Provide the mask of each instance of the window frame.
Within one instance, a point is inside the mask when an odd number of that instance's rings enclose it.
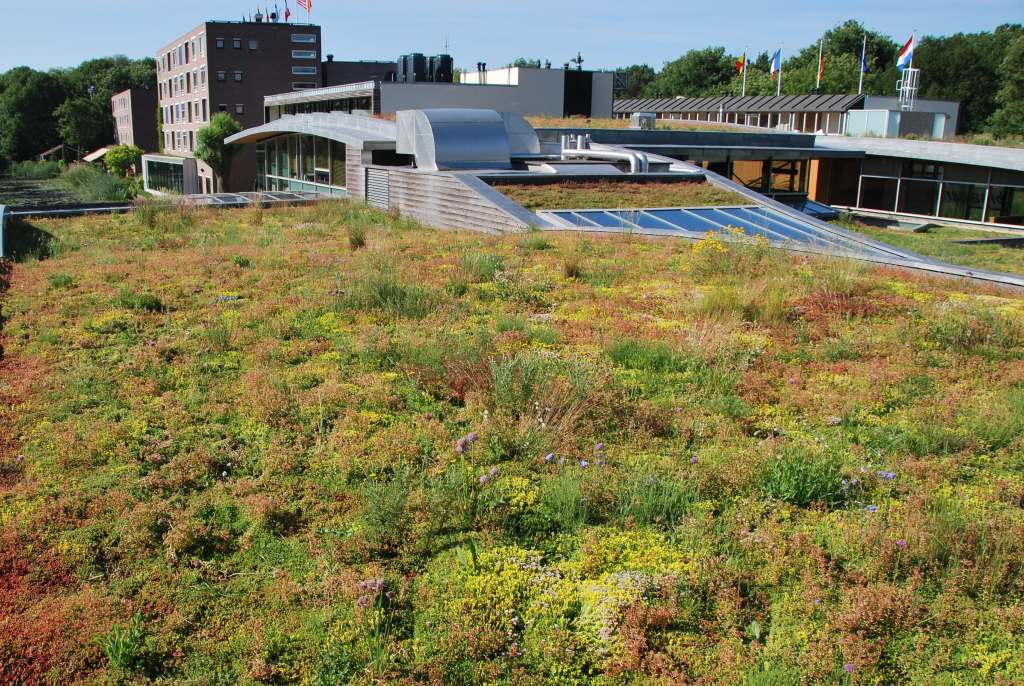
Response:
[[[232,48],[238,50],[242,49],[242,39],[240,38],[233,38],[232,41]]]
[[[291,34],[291,43],[313,44],[317,44],[318,43],[316,34]]]
[[[235,109],[234,113],[237,115],[244,115],[244,104],[242,103],[236,103],[235,105]]]
[[[311,67],[307,66],[292,66],[292,75],[299,75],[316,76],[318,72],[318,68],[314,66]]]
[[[249,43],[249,50],[252,51],[258,51],[259,49],[258,41],[256,40],[250,40]]]
[[[238,83],[243,82],[243,72],[239,70],[238,71],[234,71],[233,82]]]
[[[315,60],[318,59],[318,52],[315,50],[292,50],[292,59],[311,59]]]
[[[226,71],[218,71],[217,74],[217,81],[220,82],[226,82]]]

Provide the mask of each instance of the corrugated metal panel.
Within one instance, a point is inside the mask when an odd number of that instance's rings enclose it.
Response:
[[[386,211],[391,209],[390,195],[389,170],[377,168],[366,168],[366,186],[365,190],[367,205]]]
[[[858,105],[864,96],[853,94],[832,94],[828,95],[809,95],[722,97],[676,98],[633,100],[622,100],[614,102],[613,111],[617,113],[648,112],[710,112],[719,111],[723,104],[726,112],[844,112]]]

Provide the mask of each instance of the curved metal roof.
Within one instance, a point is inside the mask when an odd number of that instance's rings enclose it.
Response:
[[[227,143],[254,143],[284,134],[292,133],[312,135],[340,142],[362,150],[387,149],[394,149],[397,136],[397,125],[393,122],[360,115],[351,115],[338,113],[318,114],[288,115],[258,127],[247,129],[226,139]]]

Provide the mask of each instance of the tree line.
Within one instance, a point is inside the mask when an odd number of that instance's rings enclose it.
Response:
[[[10,162],[27,160],[63,142],[85,153],[114,142],[114,129],[111,108],[111,96],[130,88],[156,88],[156,66],[153,57],[134,60],[121,55],[86,61],[76,67],[38,71],[26,66],[16,67],[0,75],[0,168],[5,168]]]
[[[1024,135],[1024,25],[1006,23],[989,32],[922,37],[914,53],[914,66],[922,70],[919,98],[955,100],[961,103],[959,127],[961,133],[991,132],[999,136]],[[863,93],[874,95],[895,96],[900,74],[895,64],[903,43],[877,31],[867,30],[856,20],[848,20],[824,32],[822,47],[824,65],[820,93],[858,93],[863,37],[867,35],[866,63],[868,70],[864,75]],[[660,72],[645,64],[619,69],[629,74],[629,90],[616,95],[621,98],[686,97],[722,96],[728,92],[741,95],[744,79],[736,67],[741,56],[728,54],[721,46],[689,51],[676,60],[664,63]],[[784,95],[807,95],[815,86],[819,63],[819,44],[817,40],[783,60],[781,89]],[[770,60],[776,49],[748,55],[746,95],[776,95],[777,83],[770,76]]]

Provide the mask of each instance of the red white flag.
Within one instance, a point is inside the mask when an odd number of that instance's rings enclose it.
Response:
[[[311,10],[311,0],[297,0],[297,4],[308,12]]]

